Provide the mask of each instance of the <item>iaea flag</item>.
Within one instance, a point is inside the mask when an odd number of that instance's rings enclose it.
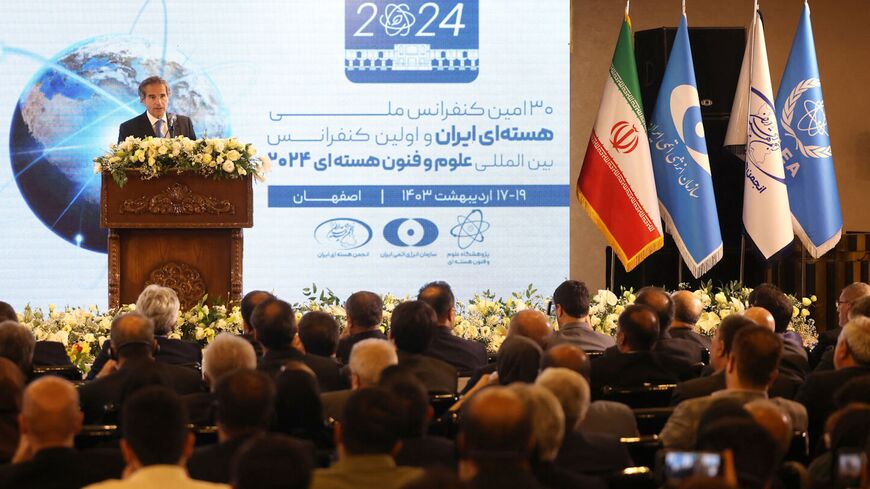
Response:
[[[683,14],[673,45],[648,130],[659,208],[667,230],[674,239],[686,264],[696,278],[704,274],[722,258],[723,246],[717,213],[709,161],[689,40],[686,16]]]
[[[813,258],[818,258],[836,245],[840,238],[842,229],[842,220],[827,123],[812,32],[809,7],[805,4],[776,100],[777,117],[782,141],[782,154],[785,167],[785,174],[794,230]]]

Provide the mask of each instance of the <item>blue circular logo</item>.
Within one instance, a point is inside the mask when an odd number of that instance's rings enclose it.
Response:
[[[314,235],[316,241],[321,245],[332,249],[343,250],[349,250],[359,248],[367,244],[371,239],[373,234],[371,228],[365,223],[359,220],[350,218],[336,218],[325,221],[315,228]]]

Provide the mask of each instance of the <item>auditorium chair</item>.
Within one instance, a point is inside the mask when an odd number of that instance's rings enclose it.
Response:
[[[429,398],[430,404],[434,412],[433,419],[438,419],[448,411],[448,409],[458,401],[459,397],[454,394],[430,394]]]
[[[644,435],[646,436],[621,438],[620,441],[628,450],[636,466],[641,467],[655,468],[657,452],[663,448],[662,442],[657,435]]]
[[[638,430],[641,435],[655,435],[661,432],[674,410],[674,407],[654,407],[652,408],[643,408],[633,409],[634,414],[637,422]]]
[[[460,421],[461,419],[459,411],[447,411],[447,412],[433,421],[429,427],[428,433],[433,436],[441,436],[452,440],[455,439],[460,429]]]
[[[604,352],[602,351],[589,351],[585,352],[587,357],[590,361],[599,357],[603,356]]]
[[[85,425],[75,437],[74,443],[77,450],[83,450],[97,448],[117,448],[120,437],[120,432],[117,425],[111,424],[105,425]]]
[[[634,409],[643,408],[662,407],[666,407],[670,405],[672,394],[677,384],[661,384],[657,385],[649,384],[642,384],[644,385],[633,387],[619,387],[603,386],[601,400],[615,401],[625,404]]]
[[[52,375],[60,377],[76,384],[82,383],[82,372],[75,366],[71,364],[69,365],[45,365],[33,366],[33,379],[49,375]]]
[[[808,433],[801,431],[794,431],[792,439],[789,448],[784,458],[785,461],[790,461],[797,462],[801,464],[807,464],[809,461],[809,446]]]
[[[604,477],[608,488],[617,489],[656,489],[657,487],[653,471],[647,467],[629,467],[621,471]]]

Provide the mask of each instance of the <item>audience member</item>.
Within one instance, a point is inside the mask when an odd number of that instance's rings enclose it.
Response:
[[[407,301],[396,306],[391,315],[390,328],[390,336],[397,349],[399,368],[416,376],[423,384],[429,393],[455,393],[457,388],[457,370],[451,364],[430,356],[422,354],[428,349],[437,328],[437,317],[434,310],[426,303],[421,301]]]
[[[735,334],[725,370],[726,389],[715,392],[708,396],[686,400],[679,404],[667,422],[660,435],[665,448],[692,449],[694,446],[700,418],[711,403],[721,398],[732,398],[744,404],[753,400],[766,398],[768,389],[777,375],[777,369],[782,352],[782,341],[773,333],[765,329],[753,325],[742,329]],[[772,398],[773,402],[788,415],[796,430],[805,430],[807,425],[806,411],[802,405],[782,398]]]
[[[321,398],[324,418],[340,420],[343,414],[345,405],[355,390],[377,386],[381,373],[387,366],[399,364],[395,346],[388,341],[374,338],[358,341],[352,348],[348,366],[351,378],[351,389],[322,393]]]
[[[810,356],[813,366],[819,363],[824,353],[830,349],[832,350],[836,345],[839,336],[843,326],[849,321],[852,307],[860,300],[866,297],[870,297],[870,284],[862,282],[855,282],[843,288],[838,297],[836,303],[836,308],[838,315],[836,327],[829,328],[818,335],[818,341],[816,345],[813,349]]]
[[[427,469],[422,477],[404,485],[402,489],[470,489],[466,483],[459,479],[454,470],[439,467],[435,468]]]
[[[539,345],[542,349],[546,347],[553,332],[549,321],[546,315],[539,311],[532,309],[525,309],[514,314],[511,318],[507,334],[511,336],[519,335],[530,339]]]
[[[514,335],[505,339],[498,351],[496,364],[497,366],[498,380],[501,385],[508,385],[515,382],[533,383],[538,374],[543,352],[536,342],[524,336]]]
[[[551,340],[551,344],[566,342],[577,345],[585,351],[602,351],[615,345],[614,339],[610,336],[594,331],[589,323],[588,319],[590,300],[588,288],[584,282],[573,280],[566,280],[555,289],[552,301],[555,308],[554,312],[558,327]]]
[[[870,317],[870,295],[854,300],[848,308],[846,321],[859,317]],[[815,367],[815,371],[827,371],[835,369],[833,357],[835,348],[829,345],[826,350],[822,352],[819,360]],[[833,338],[833,344],[836,345],[836,339],[840,336],[838,331],[837,337]],[[841,307],[847,306],[844,302]],[[837,328],[841,331],[842,328]]]
[[[455,319],[455,298],[449,285],[444,282],[432,282],[425,285],[420,289],[417,299],[430,305],[436,312],[438,324],[431,343],[425,354],[439,359],[451,364],[459,371],[460,375],[469,375],[476,369],[486,364],[488,359],[485,347],[480,343],[455,336],[452,332]]]
[[[24,375],[26,379],[32,377],[32,364],[35,345],[35,339],[32,332],[28,328],[14,321],[8,320],[0,323],[0,358],[4,358],[8,359],[14,363]]]
[[[351,350],[356,343],[365,339],[373,338],[380,339],[387,339],[386,335],[381,332],[380,328],[383,318],[383,301],[377,294],[367,291],[359,291],[352,294],[345,302],[346,320],[347,324],[337,349],[337,357],[342,364],[348,364]]]
[[[17,314],[12,306],[4,301],[0,301],[0,322],[11,321],[18,322],[18,318]]]
[[[703,346],[694,341],[681,338],[671,337],[670,328],[674,319],[675,309],[674,302],[668,292],[658,287],[647,286],[640,289],[637,294],[635,304],[645,305],[651,308],[656,314],[659,324],[658,340],[653,348],[656,352],[675,359],[679,359],[691,364],[700,364],[704,362]]]
[[[799,335],[792,332],[786,332],[792,317],[793,306],[787,296],[777,287],[771,284],[761,284],[750,293],[748,300],[750,306],[756,306],[765,308],[773,315],[775,322],[775,331],[783,340],[783,351],[780,369],[781,375],[794,378],[799,381],[803,381],[809,370],[808,356],[804,349]]]
[[[21,409],[23,391],[25,386],[25,379],[21,371],[15,363],[7,358],[0,356],[0,464],[8,462],[12,459],[19,442],[18,415]]]
[[[864,447],[870,433],[870,405],[864,404],[855,404],[833,412],[826,421],[822,440],[823,452],[813,459],[809,466],[809,472],[814,487],[826,488],[833,487],[831,476],[834,471],[834,458],[840,449],[860,449]]]
[[[186,406],[192,425],[214,425],[214,389],[218,382],[226,375],[238,369],[255,369],[257,362],[255,351],[250,343],[241,337],[226,333],[221,333],[210,343],[203,353],[203,380],[209,391],[185,395],[182,399]]]
[[[756,423],[767,431],[777,444],[778,452],[778,456],[780,459],[786,455],[790,447],[794,433],[794,429],[790,418],[782,410],[779,406],[767,399],[759,399],[746,403],[743,407],[750,414]]]
[[[771,331],[776,332],[776,327],[775,320],[772,314],[766,309],[762,307],[755,306],[747,308],[741,315],[750,320],[757,325],[765,328]]]
[[[864,404],[870,404],[870,375],[865,375],[854,378],[848,381],[839,389],[835,392],[834,399],[834,403],[837,409],[843,408],[853,403]]]
[[[126,463],[123,480],[111,480],[89,486],[88,489],[162,488],[190,489],[229,488],[225,485],[192,480],[185,470],[186,461],[193,451],[194,436],[188,429],[188,419],[186,411],[178,395],[166,388],[154,386],[140,389],[128,399],[123,408],[121,449]]]
[[[734,467],[736,472],[739,489],[767,489],[773,483],[780,460],[776,442],[770,434],[753,420],[726,418],[714,422],[704,428],[698,435],[698,450],[722,452],[729,449],[733,455]]]
[[[304,446],[296,440],[282,435],[270,434],[255,437],[242,446],[232,464],[232,489],[308,489],[310,485],[313,462]]]
[[[339,325],[331,315],[321,311],[310,311],[303,315],[298,324],[298,335],[303,346],[307,354],[314,355],[334,359],[335,357],[339,336]]]
[[[251,316],[251,321],[255,331],[255,336],[263,348],[264,353],[258,362],[258,368],[274,378],[288,361],[294,360],[303,362],[315,372],[321,391],[325,392],[343,389],[347,387],[347,379],[340,371],[339,365],[332,359],[303,353],[293,346],[297,331],[293,309],[288,303],[278,299],[266,299],[255,308]]]
[[[703,311],[703,305],[700,300],[691,291],[685,290],[680,290],[671,295],[674,305],[674,318],[668,330],[668,332],[672,338],[678,338],[688,340],[696,343],[708,350],[711,348],[711,341],[709,337],[701,334],[696,331],[696,323],[700,318]]]
[[[396,489],[421,476],[423,472],[419,468],[397,466],[393,458],[401,446],[401,428],[405,421],[400,402],[387,390],[376,386],[355,391],[346,404],[342,420],[336,427],[336,440],[338,461],[328,468],[315,470],[310,489],[353,489],[364,487],[383,489]],[[359,348],[361,341],[352,350],[350,362]],[[363,341],[382,341],[371,339]]]
[[[282,373],[275,379],[277,394],[275,404],[275,414],[272,431],[274,431],[311,442],[315,448],[333,448],[332,441],[325,431],[322,403],[315,375],[306,365],[300,362],[290,362]]]
[[[74,368],[67,354],[63,343],[56,341],[51,341],[44,340],[35,342],[32,360],[33,367],[44,366],[66,366]],[[18,316],[13,307],[6,302],[0,301],[0,323],[7,321],[18,322]]]
[[[218,434],[218,443],[196,449],[187,462],[188,472],[191,478],[213,482],[228,483],[230,479],[230,470],[233,457],[247,440],[268,430],[271,420],[275,398],[275,389],[270,378],[264,373],[251,369],[240,369],[228,373],[220,377],[214,388]],[[245,340],[231,336],[251,348]]]
[[[277,298],[269,292],[258,290],[254,290],[246,294],[243,298],[240,304],[240,311],[242,318],[243,333],[240,336],[249,342],[254,349],[257,357],[261,357],[263,353],[262,346],[256,339],[254,329],[250,321],[251,317],[255,308],[265,300]]]
[[[102,450],[83,453],[74,450],[74,437],[81,430],[83,417],[79,407],[78,395],[73,384],[57,377],[49,376],[34,381],[25,390],[19,423],[21,439],[15,463],[0,467],[0,487],[19,488],[59,489],[63,488],[76,489],[89,484],[120,476],[125,465],[120,453]]]

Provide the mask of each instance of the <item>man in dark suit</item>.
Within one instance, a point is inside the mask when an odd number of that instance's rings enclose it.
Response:
[[[228,333],[221,333],[211,342],[204,352],[203,379],[209,391],[186,395],[181,398],[188,411],[191,424],[202,426],[211,426],[215,424],[215,389],[222,378],[234,371],[241,369],[255,370],[257,363],[257,359],[252,346],[244,339]]]
[[[141,82],[138,89],[140,100],[147,110],[142,114],[121,124],[119,131],[118,143],[130,136],[138,138],[153,137],[169,137],[184,136],[190,139],[196,139],[196,135],[191,121],[188,117],[166,112],[169,104],[170,88],[167,82],[158,76],[151,76]]]
[[[25,390],[19,422],[21,434],[19,459],[16,463],[0,467],[0,487],[9,488],[75,489],[110,478],[119,478],[124,467],[124,462],[119,451],[101,450],[97,452],[80,453],[74,449],[74,437],[82,427],[82,414],[79,408],[78,394],[72,384],[57,377],[50,376],[33,381]]]
[[[339,341],[336,356],[342,364],[347,365],[353,345],[358,342],[368,338],[387,339],[386,335],[380,331],[380,327],[383,317],[383,301],[377,294],[367,291],[359,291],[352,294],[345,302],[346,320],[346,327]]]
[[[811,364],[814,368],[819,364],[826,352],[834,349],[843,326],[849,321],[853,307],[858,302],[866,297],[870,297],[870,285],[863,282],[855,282],[845,287],[841,292],[836,303],[836,307],[838,314],[838,327],[830,328],[818,335],[818,342],[811,352],[810,359]],[[831,369],[834,365],[828,365],[826,369]]]
[[[703,348],[709,350],[711,346],[711,341],[710,337],[700,334],[695,330],[697,321],[699,320],[703,311],[703,306],[701,302],[691,291],[685,290],[675,292],[672,296],[674,306],[674,318],[668,330],[671,337],[688,340],[697,343]]]
[[[423,354],[431,343],[437,324],[437,318],[433,309],[423,301],[408,301],[398,305],[392,313],[390,330],[391,338],[397,347],[398,361],[398,369],[411,374],[419,379],[429,393],[444,393],[451,394],[456,392],[457,384],[457,371],[453,366],[436,358],[430,357]]]
[[[762,307],[767,310],[773,315],[775,323],[775,333],[783,339],[783,351],[780,366],[780,375],[786,376],[802,382],[805,378],[809,370],[808,354],[801,343],[800,337],[793,332],[786,332],[792,317],[793,306],[787,296],[777,287],[771,284],[765,283],[753,289],[748,298],[750,306]]]
[[[350,373],[350,388],[346,389],[322,393],[321,398],[324,419],[330,418],[341,421],[346,403],[356,390],[377,386],[382,373],[387,367],[398,365],[398,359],[395,345],[387,340],[369,338],[356,343],[353,347],[347,368]]]
[[[694,341],[681,338],[672,337],[670,329],[675,313],[674,303],[670,295],[664,289],[649,286],[639,290],[636,297],[635,304],[645,305],[653,309],[657,316],[659,324],[659,337],[654,347],[654,351],[670,357],[681,359],[691,364],[698,364],[704,362],[703,346]]]
[[[80,401],[86,424],[105,422],[112,409],[107,410],[107,406],[117,409],[134,390],[145,385],[158,384],[171,388],[181,395],[203,391],[201,375],[195,369],[157,362],[153,356],[157,343],[154,337],[154,326],[151,320],[138,313],[129,313],[117,317],[112,324],[110,334],[111,355],[117,363],[117,369],[110,374],[87,383],[79,388]]]
[[[585,351],[602,351],[615,345],[613,337],[594,331],[589,323],[588,318],[590,300],[588,289],[583,281],[566,280],[555,289],[553,297],[554,312],[559,328],[552,336],[549,344],[556,344],[564,342],[575,344]]]
[[[298,335],[306,353],[335,360],[336,350],[339,339],[339,326],[335,319],[328,313],[321,311],[309,311],[303,315],[298,324]]]
[[[438,327],[431,343],[425,354],[442,360],[452,365],[459,371],[460,375],[470,375],[476,369],[486,364],[488,360],[486,349],[482,344],[453,335],[452,330],[456,316],[455,311],[455,298],[451,289],[447,283],[438,281],[426,284],[420,290],[416,299],[427,303],[435,310],[438,320]]]
[[[253,327],[250,321],[253,310],[262,302],[266,300],[275,298],[275,296],[268,292],[259,290],[255,290],[246,294],[243,298],[240,304],[240,311],[243,323],[243,332],[240,336],[249,342],[254,348],[257,357],[261,357],[263,353],[262,345],[256,340]]]
[[[340,371],[339,365],[333,359],[303,353],[293,346],[297,331],[294,312],[291,306],[287,302],[276,299],[268,299],[258,305],[252,313],[251,319],[257,341],[263,346],[264,352],[263,356],[259,359],[257,368],[273,377],[277,376],[288,361],[294,360],[303,362],[314,371],[322,392],[346,389],[350,382]]]
[[[35,346],[35,339],[30,329],[12,320],[0,321],[0,357],[8,359],[17,365],[20,370],[29,381],[32,377],[32,365]]]

